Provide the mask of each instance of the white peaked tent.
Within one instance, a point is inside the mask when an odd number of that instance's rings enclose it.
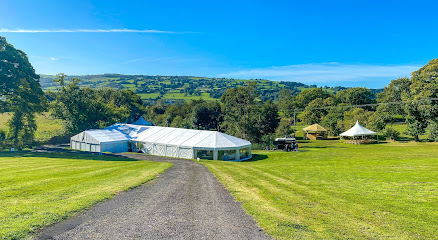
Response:
[[[377,133],[373,131],[366,129],[365,127],[361,126],[359,122],[357,121],[355,125],[351,128],[345,132],[340,134],[341,138],[344,137],[353,137],[353,139],[356,137],[373,135],[377,135]]]
[[[134,125],[139,125],[148,126],[152,126],[152,123],[149,122],[144,119],[143,116],[139,116],[141,117],[136,121],[133,123],[131,124]]]
[[[91,130],[85,131],[76,135],[71,138],[71,148],[79,150],[95,152],[125,152],[129,150],[129,142],[133,143],[131,146],[135,152],[140,149],[145,153],[154,155],[192,159],[197,158],[215,160],[236,161],[248,159],[252,157],[251,152],[251,142],[216,131],[197,130],[167,127],[151,126],[128,124],[115,124],[102,130]]]

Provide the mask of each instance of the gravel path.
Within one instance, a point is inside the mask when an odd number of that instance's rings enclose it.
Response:
[[[153,181],[131,190],[122,193],[110,200],[98,204],[88,211],[47,228],[38,235],[36,239],[270,239],[250,216],[242,209],[241,204],[237,202],[206,167],[193,161],[180,159],[175,159],[136,154],[120,154],[124,157],[156,161],[164,161],[173,163],[172,167],[160,175]]]

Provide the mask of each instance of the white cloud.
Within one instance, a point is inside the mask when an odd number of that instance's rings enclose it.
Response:
[[[184,33],[182,32],[167,31],[159,30],[153,30],[145,29],[141,30],[135,29],[124,29],[126,28],[120,29],[14,29],[0,28],[0,32],[7,33],[162,33],[171,34]]]
[[[293,65],[274,67],[251,69],[244,70],[221,74],[218,76],[222,77],[243,78],[260,78],[273,80],[292,81],[307,83],[323,83],[346,82],[373,80],[382,79],[389,79],[388,80],[400,77],[409,76],[411,72],[420,68],[422,66],[410,65],[380,65],[358,64],[345,64],[332,62],[330,63],[317,63]]]
[[[54,57],[53,57],[48,58],[52,61],[57,61],[58,59]]]

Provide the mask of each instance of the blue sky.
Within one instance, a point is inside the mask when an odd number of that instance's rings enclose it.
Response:
[[[309,84],[336,86],[363,86],[375,88],[386,86],[391,79],[406,76],[438,56],[438,48],[435,42],[438,38],[436,10],[438,5],[435,1],[392,1],[388,0],[320,1],[97,1],[0,0],[0,35],[5,36],[10,43],[26,52],[37,73],[54,74],[62,72],[68,74],[91,74],[110,73],[164,75],[185,75],[215,77],[260,78],[275,80],[297,81]]]

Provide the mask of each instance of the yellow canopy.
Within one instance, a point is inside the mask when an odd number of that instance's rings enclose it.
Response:
[[[318,124],[314,124],[312,125],[311,125],[305,128],[302,129],[305,131],[321,132],[327,132],[327,130]]]

